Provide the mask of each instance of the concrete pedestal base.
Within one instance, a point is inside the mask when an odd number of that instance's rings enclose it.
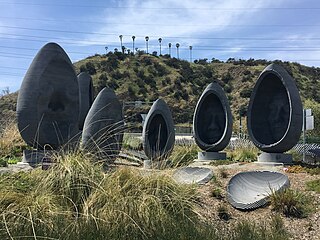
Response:
[[[45,150],[47,151],[39,150],[24,150],[23,153],[22,163],[26,163],[32,165],[34,165],[41,164],[44,169],[48,168],[47,167],[47,165],[51,165],[51,163],[50,156],[52,155],[52,151]]]
[[[194,161],[204,161],[221,160],[225,160],[226,158],[226,153],[224,152],[198,152],[198,159]]]
[[[277,153],[270,153],[262,152],[258,157],[258,163],[273,164],[293,164],[292,156],[291,154]]]

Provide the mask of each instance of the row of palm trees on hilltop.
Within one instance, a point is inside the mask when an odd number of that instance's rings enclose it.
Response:
[[[120,46],[123,53],[124,53],[125,48],[122,41],[123,39],[123,35],[119,35],[120,42]],[[134,36],[132,36],[132,51],[134,55],[136,49],[135,48],[135,41],[136,37]],[[149,40],[149,36],[145,36],[146,46],[146,51],[147,55],[149,51],[149,44],[148,46]],[[158,39],[159,45],[159,55],[162,55],[162,38],[160,38]],[[179,58],[179,50],[180,44],[178,43],[176,43],[177,55],[178,60]],[[190,61],[192,61],[192,46],[189,46],[190,54]],[[168,43],[169,50],[169,54],[171,57],[171,51],[172,43]],[[107,47],[106,48],[107,50]]]

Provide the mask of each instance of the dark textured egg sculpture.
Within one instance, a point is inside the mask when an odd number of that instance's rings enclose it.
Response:
[[[29,145],[40,149],[47,145],[54,149],[70,140],[78,131],[79,103],[79,90],[77,77],[72,64],[69,58],[65,52],[58,44],[52,43],[48,43],[39,51],[33,60],[24,78],[19,92],[17,104],[17,115],[18,127],[22,137],[26,142]]]
[[[303,115],[301,99],[297,88],[291,76],[287,73],[285,69],[280,66],[275,64],[271,64],[265,68],[259,77],[253,90],[248,108],[247,119],[248,132],[254,144],[261,150],[268,153],[282,153],[290,149],[298,142],[302,129]]]
[[[224,149],[228,144],[230,140],[232,132],[232,117],[230,107],[226,96],[223,90],[218,83],[214,82],[206,87],[199,100],[196,106],[193,121],[193,125],[194,137],[197,144],[201,149],[207,152],[218,152]],[[197,156],[200,158],[200,155]]]
[[[86,116],[93,102],[94,97],[93,94],[93,87],[92,80],[91,76],[87,73],[86,72],[82,72],[76,77],[78,78],[79,90],[79,103],[80,107],[79,118],[79,129],[82,130]]]
[[[82,135],[81,145],[83,149],[96,155],[98,158],[108,160],[114,160],[119,153],[121,149],[123,136],[124,126],[122,108],[121,104],[113,90],[108,88],[105,88],[100,91],[98,95],[94,101],[86,117],[84,124]]]
[[[157,99],[153,104],[146,117],[145,122],[143,128],[143,145],[144,151],[148,158],[152,160],[158,160],[166,158],[171,152],[174,146],[175,138],[174,125],[172,117],[170,110],[167,105],[162,99]]]

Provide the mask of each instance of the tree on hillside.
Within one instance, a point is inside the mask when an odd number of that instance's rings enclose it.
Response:
[[[179,50],[180,44],[178,43],[176,43],[177,53],[177,59],[179,59]]]
[[[162,38],[160,38],[158,39],[160,48],[159,55],[159,56],[163,55],[161,53],[161,48]]]
[[[135,38],[137,37],[133,36],[132,37],[133,43],[133,47],[132,50],[134,55],[134,53],[135,47],[134,49]]]
[[[147,36],[145,37],[146,43],[146,52],[148,55],[148,45],[149,37]]]

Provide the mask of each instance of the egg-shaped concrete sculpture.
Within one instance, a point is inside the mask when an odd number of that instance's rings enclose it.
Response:
[[[200,184],[205,184],[211,180],[213,176],[213,172],[210,168],[198,167],[183,167],[178,169],[177,169],[172,176],[175,181],[179,183],[188,184],[195,184],[193,183]]]
[[[199,147],[203,150],[207,152],[218,152],[224,149],[228,144],[230,140],[232,132],[232,117],[230,107],[226,96],[223,90],[219,84],[215,82],[213,82],[206,87],[199,100],[196,107],[193,119],[193,125],[194,137],[195,141]]]
[[[87,73],[86,72],[82,72],[76,77],[78,78],[79,90],[79,103],[80,107],[79,120],[79,129],[82,130],[83,128],[84,122],[88,112],[93,102],[94,97],[93,92],[93,87],[92,80],[91,76]]]
[[[143,147],[147,157],[152,160],[159,160],[168,157],[172,150],[174,146],[175,138],[174,125],[171,113],[165,101],[161,99],[159,99],[154,102],[145,119],[142,136],[143,138]]]
[[[39,51],[33,60],[23,80],[19,93],[17,103],[17,115],[18,127],[22,137],[28,145],[39,149],[44,148],[45,145],[55,149],[70,140],[78,131],[79,105],[79,90],[77,77],[72,64],[69,58],[63,49],[57,43],[48,43]]]
[[[291,76],[287,73],[285,69],[280,66],[275,64],[271,64],[265,68],[259,77],[254,88],[250,99],[247,116],[247,123],[249,135],[254,144],[262,151],[270,153],[282,153],[290,149],[298,142],[302,129],[303,115],[301,99],[297,88]]]
[[[227,197],[229,202],[233,207],[244,210],[254,209],[260,207],[264,206],[268,200],[268,196],[273,192],[277,192],[289,187],[290,183],[288,177],[283,174],[278,172],[264,171],[251,171],[247,172],[241,172],[232,177],[229,182],[227,186]]]
[[[82,135],[81,145],[83,149],[96,155],[100,159],[110,160],[114,160],[118,155],[121,149],[123,136],[124,126],[123,115],[122,110],[122,106],[113,90],[106,87],[100,91],[93,103],[86,117],[84,124]]]

